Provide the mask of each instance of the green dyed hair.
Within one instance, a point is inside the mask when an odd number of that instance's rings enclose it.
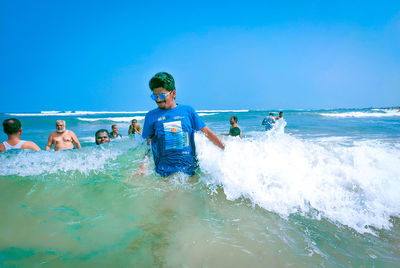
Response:
[[[171,91],[175,90],[175,85],[174,78],[169,73],[163,72],[159,72],[154,75],[149,82],[149,86],[151,90],[154,90],[155,88],[159,88],[161,87],[171,92]]]

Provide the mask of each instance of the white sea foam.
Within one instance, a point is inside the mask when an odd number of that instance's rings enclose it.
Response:
[[[80,150],[52,151],[42,151],[38,152],[22,151],[18,151],[0,155],[0,176],[18,175],[19,176],[34,176],[48,174],[57,174],[60,172],[66,172],[71,171],[86,174],[91,171],[100,171],[104,169],[105,164],[114,159],[123,152],[115,148],[111,148],[107,144],[106,148],[94,146],[92,147],[86,147]]]
[[[357,118],[366,117],[387,117],[400,116],[400,112],[396,110],[390,109],[372,109],[372,110],[367,112],[367,111],[362,112],[358,111],[349,112],[337,113],[338,112],[332,113],[320,113],[320,115],[330,117],[339,117],[343,118],[348,117],[353,117]]]
[[[83,121],[93,122],[98,121],[104,121],[121,122],[131,122],[132,119],[136,119],[139,121],[144,119],[146,117],[142,116],[136,116],[132,117],[115,117],[97,118],[87,118],[79,117],[76,119]]]
[[[78,116],[87,115],[108,114],[140,114],[147,113],[147,111],[125,111],[127,112],[121,111],[117,112],[109,111],[80,111],[66,111],[62,112],[58,111],[42,111],[39,113],[8,113],[8,115],[15,116]]]
[[[79,137],[80,142],[93,142],[94,144],[95,140],[94,134],[93,136],[87,137]]]
[[[240,139],[229,137],[225,140],[226,148],[224,152],[214,146],[202,135],[196,135],[197,150],[201,168],[208,175],[204,179],[208,185],[222,185],[228,200],[235,200],[243,197],[248,199],[256,205],[285,217],[297,213],[308,216],[312,215],[317,219],[323,217],[334,223],[339,223],[350,227],[361,233],[367,232],[374,233],[370,227],[387,229],[391,228],[390,216],[400,216],[400,196],[398,192],[400,184],[400,145],[386,144],[371,140],[367,141],[353,142],[350,146],[327,140],[323,141],[302,140],[283,133],[274,131],[249,139]]]

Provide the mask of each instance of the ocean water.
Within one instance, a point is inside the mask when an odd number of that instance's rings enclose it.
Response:
[[[35,141],[43,150],[58,118],[66,120],[68,128],[76,133],[83,147],[79,150],[30,152],[26,151],[12,151],[0,154],[0,267],[34,267],[45,265],[52,267],[277,267],[400,267],[400,112],[391,108],[371,108],[365,109],[313,110],[284,111],[284,119],[271,131],[265,132],[260,122],[269,111],[235,110],[228,111],[212,110],[198,111],[203,120],[217,134],[228,133],[230,116],[237,115],[244,138],[221,137],[227,148],[224,152],[214,146],[200,133],[195,136],[200,167],[198,176],[190,178],[183,174],[177,174],[168,179],[160,178],[154,171],[152,160],[144,159],[145,145],[140,136],[128,138],[127,133],[130,120],[136,118],[142,125],[146,111],[124,112],[50,111],[34,113],[0,113],[0,121],[12,117],[18,117],[23,123],[23,139]],[[123,138],[102,146],[94,145],[94,132],[101,128],[111,129],[111,124],[118,125]],[[147,167],[142,175],[139,167],[143,164]],[[0,133],[0,140],[6,140],[5,133]]]

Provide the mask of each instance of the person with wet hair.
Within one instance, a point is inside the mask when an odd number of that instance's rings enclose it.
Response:
[[[1,143],[0,144],[0,152],[9,151],[7,150],[16,149],[28,149],[36,151],[40,151],[40,149],[34,142],[21,140],[22,129],[22,125],[20,121],[18,119],[14,118],[10,118],[3,121],[3,127],[4,133],[8,136],[8,140]]]
[[[96,145],[99,145],[105,143],[109,143],[110,141],[110,136],[109,132],[105,129],[99,129],[95,134],[95,141]]]
[[[46,150],[50,150],[53,144],[54,146],[54,150],[57,151],[67,149],[74,149],[74,143],[77,149],[81,148],[80,142],[74,132],[70,130],[66,130],[66,122],[63,120],[57,120],[56,123],[56,130],[50,134],[48,140],[47,144],[45,148]]]
[[[136,133],[140,135],[141,135],[142,129],[142,128],[138,123],[136,119],[132,119],[131,124],[129,127],[128,134],[129,135],[134,135]]]
[[[273,113],[271,111],[268,116],[263,119],[262,124],[264,127],[265,125],[265,131],[271,130],[275,123],[275,121],[276,121]]]
[[[237,125],[238,119],[236,116],[231,116],[230,120],[230,124],[231,126],[229,132],[229,134],[223,134],[221,135],[228,136],[240,136],[238,137],[242,138],[241,130],[238,124]]]
[[[278,116],[275,117],[275,120],[283,119],[283,113],[284,112],[280,111]]]
[[[112,126],[112,130],[110,134],[110,138],[112,139],[121,138],[122,136],[122,135],[118,133],[118,125],[114,124]]]
[[[196,131],[202,131],[211,142],[220,148],[224,150],[224,145],[221,141],[206,125],[192,107],[183,105],[179,105],[175,102],[176,96],[176,91],[174,78],[169,73],[163,72],[159,72],[153,76],[149,82],[149,86],[152,93],[150,97],[155,102],[158,107],[146,114],[143,128],[142,137],[147,140],[148,146],[152,148],[156,172],[163,177],[167,177],[177,172],[182,172],[191,176],[194,175],[198,165],[194,136]]]

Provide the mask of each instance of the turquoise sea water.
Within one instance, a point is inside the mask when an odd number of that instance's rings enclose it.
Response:
[[[76,133],[83,146],[82,150],[28,152],[23,150],[0,153],[0,266],[11,267],[49,265],[53,267],[127,267],[286,267],[397,267],[400,262],[400,112],[390,108],[284,111],[284,120],[270,132],[264,132],[260,122],[269,111],[198,111],[204,121],[217,134],[228,133],[230,115],[237,115],[245,138],[222,137],[227,149],[223,152],[214,146],[200,133],[195,137],[201,169],[197,178],[190,178],[180,173],[169,179],[162,179],[155,173],[152,161],[142,159],[146,148],[140,137],[127,138],[129,121],[136,117],[141,125],[146,111],[130,112],[70,112],[6,113],[0,114],[0,121],[12,117],[18,117],[23,123],[23,139],[32,140],[44,149],[49,134],[54,131],[57,118],[66,120],[68,128]],[[100,128],[111,129],[111,124],[118,124],[123,138],[102,146],[94,146],[94,132]],[[143,175],[139,175],[142,163],[147,169]],[[1,132],[0,141],[7,137]]]

